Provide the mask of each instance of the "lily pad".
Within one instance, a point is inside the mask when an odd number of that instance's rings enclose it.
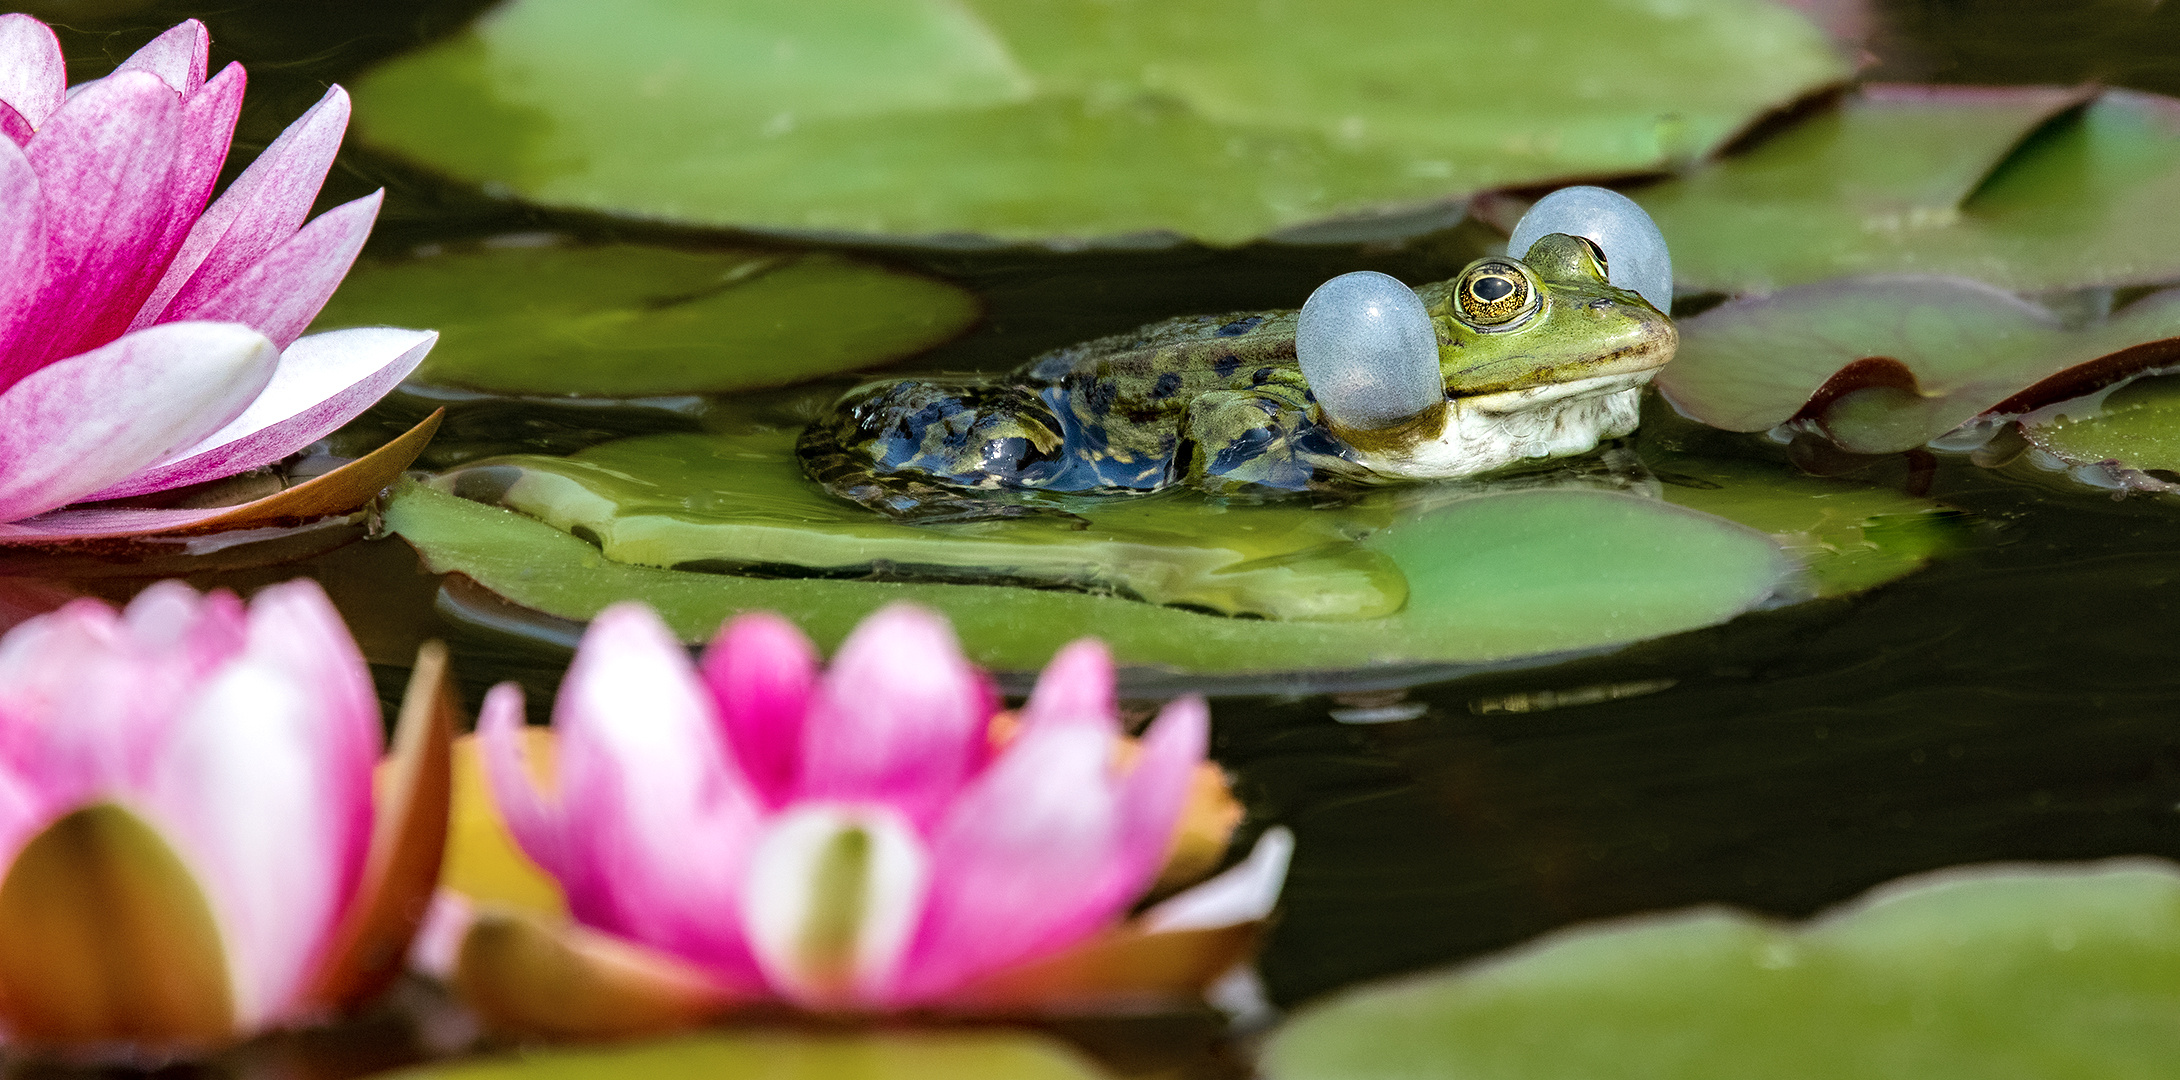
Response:
[[[711,226],[946,242],[1111,239],[1156,232],[1230,245],[1307,223],[1450,200],[1486,188],[1649,171],[1711,151],[1762,112],[1850,74],[1837,48],[1800,15],[1762,0],[1597,5],[1589,0],[1416,0],[1153,3],[845,0],[793,4],[652,0],[604,6],[577,0],[514,0],[459,34],[370,72],[355,86],[357,131],[367,143],[534,202]]]
[[[1677,179],[1634,193],[1669,238],[1680,292],[1765,292],[1842,275],[1897,272],[1962,275],[2014,290],[2039,291],[2180,281],[2180,220],[2169,211],[2180,198],[2180,100],[2116,90],[2075,111],[2080,92],[2054,89],[1876,86],[1847,97],[1838,107]]]
[[[977,1075],[1025,1080],[1093,1080],[1106,1075],[1059,1042],[1020,1031],[828,1034],[752,1030],[718,1033],[629,1046],[572,1050],[533,1050],[516,1057],[433,1065],[385,1075],[385,1080],[676,1080],[691,1077],[793,1077],[799,1080],[950,1080]]]
[[[2003,867],[1909,879],[1804,926],[1788,927],[1717,908],[1575,929],[1470,968],[1351,991],[1301,1013],[1270,1041],[1260,1066],[1270,1080],[1384,1080],[1437,1077],[1735,1080],[1951,1080],[2162,1077],[2180,1057],[2180,874],[2165,861],[2135,860],[2068,868]]]
[[[914,600],[947,614],[978,663],[1019,671],[1042,665],[1059,646],[1092,627],[1124,662],[1196,673],[1340,670],[1392,663],[1480,663],[1623,643],[1721,622],[1771,596],[1793,568],[1770,538],[1723,520],[1636,496],[1584,490],[1532,490],[1467,499],[1380,530],[1358,543],[1397,566],[1407,583],[1408,604],[1384,618],[1343,620],[1236,619],[1106,596],[1007,586],[814,579],[780,580],[635,567],[607,560],[597,547],[542,522],[410,483],[396,491],[385,510],[385,525],[418,549],[431,572],[463,574],[518,606],[583,621],[618,599],[646,599],[684,639],[702,641],[728,616],[763,608],[786,613],[823,645],[832,646],[866,613],[895,600]]]
[[[564,245],[534,238],[357,265],[314,323],[316,329],[366,325],[428,325],[440,329],[440,345],[412,378],[416,381],[501,393],[619,398],[726,392],[787,384],[886,362],[921,351],[955,336],[977,318],[980,306],[971,294],[944,282],[838,256],[727,249],[678,249],[630,244]]]
[[[2109,319],[2078,329],[2066,328],[2050,311],[1989,286],[1961,279],[1879,276],[1819,283],[1764,297],[1732,301],[1683,323],[1680,352],[1656,381],[1663,394],[1683,415],[1731,431],[1761,431],[1792,421],[1804,422],[1850,452],[1876,454],[1914,448],[1987,412],[2015,415],[2180,356],[2180,290],[2144,298]]]
[[[827,495],[804,478],[792,453],[793,433],[770,431],[738,435],[677,434],[615,441],[564,458],[532,455],[485,459],[434,481],[443,490],[497,494],[499,503],[591,541],[616,563],[672,569],[881,580],[961,580],[1063,587],[1227,614],[1268,618],[1345,619],[1385,617],[1399,610],[1409,598],[1406,579],[1388,557],[1354,543],[1394,518],[1384,500],[1338,511],[1296,506],[1221,506],[1181,491],[1146,498],[1077,500],[1081,521],[1054,517],[927,528],[901,524]]]
[[[2133,380],[2100,393],[2039,409],[2021,418],[2021,430],[2030,445],[2048,455],[2078,477],[2101,486],[2162,493],[2180,492],[2180,380],[2167,373]]]
[[[1769,534],[1803,567],[1803,583],[1812,598],[1843,596],[1866,590],[1910,574],[1960,543],[1959,515],[1938,504],[1893,490],[1800,474],[1784,466],[1765,467],[1745,460],[1682,457],[1660,462],[1663,497],[1677,505],[1723,517]]]

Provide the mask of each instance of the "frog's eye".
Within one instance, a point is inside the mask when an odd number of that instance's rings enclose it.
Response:
[[[1577,236],[1595,261],[1600,271],[1605,273],[1609,276],[1610,269],[1608,259],[1601,247],[1593,240],[1585,236]]]
[[[1615,192],[1594,186],[1577,186],[1557,190],[1535,204],[1516,224],[1507,247],[1512,257],[1523,258],[1538,239],[1556,233],[1584,238],[1599,252],[1599,263],[1611,285],[1639,294],[1661,312],[1669,311],[1672,298],[1671,258],[1662,234],[1648,214],[1635,202]]]
[[[1521,269],[1507,263],[1487,262],[1473,268],[1465,274],[1456,287],[1457,298],[1463,320],[1484,329],[1507,329],[1536,308],[1536,297],[1528,279]]]
[[[1380,430],[1404,422],[1443,400],[1444,393],[1438,360],[1436,333],[1421,298],[1399,280],[1381,273],[1365,271],[1336,276],[1314,291],[1300,311],[1296,340],[1297,360],[1324,416],[1335,425],[1360,430]]]

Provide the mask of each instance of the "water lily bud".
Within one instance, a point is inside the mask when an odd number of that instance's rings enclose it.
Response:
[[[1541,199],[1517,222],[1508,242],[1508,254],[1521,258],[1538,239],[1554,233],[1586,237],[1606,255],[1609,283],[1640,295],[1661,312],[1670,312],[1673,292],[1671,261],[1666,242],[1653,220],[1637,203],[1612,190],[1587,185],[1562,188]]]
[[[1444,398],[1435,333],[1420,297],[1394,277],[1371,271],[1358,271],[1334,277],[1315,289],[1300,311],[1295,348],[1302,371],[1326,418],[1342,427],[1377,431],[1407,421]]]
[[[738,1003],[769,1000],[827,1013],[1091,1009],[1193,999],[1242,958],[1283,883],[1289,836],[1275,829],[1248,861],[1137,916],[1128,913],[1176,859],[1202,861],[1195,837],[1215,821],[1219,850],[1239,813],[1205,754],[1208,714],[1197,697],[1170,703],[1139,740],[1122,734],[1110,656],[1097,641],[1076,641],[1053,659],[1021,712],[1003,712],[988,675],[967,663],[944,619],[907,605],[882,609],[856,628],[824,671],[798,629],[773,615],[747,615],[725,628],[697,666],[650,608],[623,603],[594,620],[560,689],[551,732],[524,727],[520,691],[506,683],[489,694],[474,745],[497,814],[530,862],[558,885],[565,908],[483,894],[495,882],[452,877],[421,966],[448,974],[485,1020],[505,1032],[574,1036],[626,1035],[692,1024]],[[524,860],[505,854],[455,862],[504,866]],[[1142,984],[1114,985],[1115,972],[1141,972]]]
[[[228,592],[200,595],[178,581],[155,584],[120,612],[88,598],[26,621],[0,639],[0,841],[0,1019],[10,1044],[71,1053],[173,1054],[201,1050],[359,1005],[394,980],[438,873],[447,817],[452,719],[438,653],[425,656],[381,786],[373,790],[382,738],[377,697],[364,659],[317,584],[306,580],[265,588],[247,608]]]

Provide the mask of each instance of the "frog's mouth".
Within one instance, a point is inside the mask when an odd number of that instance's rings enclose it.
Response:
[[[1534,459],[1580,454],[1595,448],[1601,440],[1629,435],[1639,423],[1641,390],[1665,363],[1662,358],[1648,365],[1569,381],[1448,399],[1440,424],[1415,431],[1411,438],[1358,450],[1358,461],[1383,476],[1405,479],[1429,479],[1467,476]],[[1661,351],[1670,358],[1670,345]]]

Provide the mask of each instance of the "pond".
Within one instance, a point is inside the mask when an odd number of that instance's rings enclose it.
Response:
[[[439,327],[445,337],[420,374],[319,449],[353,457],[446,410],[410,481],[367,516],[240,543],[0,554],[9,624],[82,594],[121,601],[161,576],[246,592],[299,575],[321,581],[362,645],[390,717],[421,642],[444,640],[469,714],[495,682],[518,681],[543,720],[586,618],[617,596],[649,598],[692,641],[734,609],[779,606],[830,651],[858,618],[896,594],[940,607],[1015,695],[1058,644],[1088,631],[1112,640],[1131,718],[1184,691],[1210,695],[1213,756],[1246,812],[1239,836],[1292,829],[1295,857],[1258,965],[1270,1005],[1293,1010],[1376,980],[1481,959],[1590,921],[1713,904],[1798,921],[1910,875],[1980,863],[2180,855],[2180,529],[2167,442],[2119,474],[2098,442],[2069,471],[2018,432],[1945,433],[2058,370],[2175,337],[2143,298],[2180,278],[2180,262],[2116,278],[2084,251],[2109,238],[2094,225],[2005,250],[1908,241],[1904,266],[1862,249],[1766,263],[1760,288],[1726,256],[1675,246],[1684,355],[1645,400],[1641,432],[1584,461],[1439,505],[1405,488],[1321,507],[1157,495],[1123,509],[1062,502],[1086,520],[927,529],[830,503],[790,467],[793,433],[867,373],[1002,373],[1045,351],[1179,315],[1295,308],[1325,279],[1359,269],[1436,282],[1502,247],[1519,211],[1561,180],[1614,179],[1676,235],[1715,226],[1686,185],[1716,143],[1723,161],[1754,160],[1846,109],[1874,117],[1908,99],[1823,93],[1746,131],[1660,136],[1659,168],[1577,162],[1561,172],[1474,184],[1499,193],[1342,228],[1259,220],[1159,193],[1144,202],[1216,242],[1160,234],[1113,210],[1100,243],[1023,242],[1066,213],[1108,213],[1079,189],[964,238],[941,191],[894,233],[941,235],[915,244],[851,226],[867,205],[790,229],[791,205],[684,195],[647,174],[524,166],[487,178],[509,128],[431,130],[441,98],[404,98],[402,64],[460,37],[487,3],[207,4],[106,2],[21,5],[58,28],[74,80],[93,78],[181,18],[205,20],[214,59],[250,69],[235,157],[246,160],[337,81],[358,90],[358,120],[316,204],[321,211],[384,187],[387,198],[361,262],[317,324]],[[2021,376],[1921,428],[1891,412],[1864,423],[1818,406],[1897,383],[1823,383],[1856,356],[1890,356],[1920,400],[1939,399],[1999,364],[1997,345],[1951,360],[1930,339],[1824,355],[1773,415],[1732,428],[1704,371],[1735,369],[1729,319],[1757,321],[1764,365],[1792,360],[1774,309],[1856,269],[1972,272],[2046,306]],[[1798,3],[1850,39],[1862,83],[2099,86],[2180,97],[2180,9],[2152,2]],[[458,1008],[418,979],[364,1020],[255,1043],[196,1069],[348,1076],[488,1051]],[[1038,1024],[1114,1076],[1251,1076],[1268,1035],[1207,1010]],[[1984,174],[2064,141],[2082,113],[2138,107],[2088,91],[1946,103],[1927,133],[1871,137],[1893,154],[2014,109],[1973,186],[2034,181]],[[656,1074],[788,1067],[739,1044],[548,1068]],[[1271,1075],[1340,1075],[1339,1037],[1272,1033]],[[1631,500],[1635,516],[1524,515],[1549,498]],[[1426,571],[1437,551],[1510,551],[1476,580]],[[1793,571],[1735,562],[1743,537],[1776,537]],[[2119,391],[2158,409],[2165,352],[2133,363],[2154,374]],[[707,349],[764,357],[755,374],[706,367]],[[959,600],[966,580],[1017,585],[998,601]],[[820,1062],[808,1076],[926,1075]],[[1959,307],[1958,338],[2005,316]],[[2144,933],[2160,956],[2179,955],[2171,928]],[[1499,621],[1465,631],[1432,606]],[[1590,1016],[1564,996],[1534,1016]],[[1380,1060],[1351,1075],[1453,1075],[1408,1072]],[[2169,1022],[2145,1053],[2180,1052]],[[2005,418],[2078,396],[2054,390]],[[685,322],[626,318],[679,306]]]

